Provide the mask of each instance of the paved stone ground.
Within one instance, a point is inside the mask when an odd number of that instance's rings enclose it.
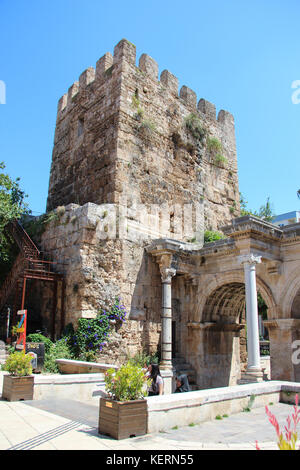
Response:
[[[174,450],[255,450],[255,441],[257,440],[262,450],[277,450],[275,430],[269,422],[264,408],[255,408],[248,412],[244,412],[194,426],[184,426],[165,432],[152,434],[118,441],[97,433],[98,407],[94,404],[58,399],[60,400],[42,400],[11,402],[0,400],[0,449],[5,450],[130,450]],[[292,405],[280,404],[270,405],[270,409],[277,417],[281,427],[285,424],[287,416],[292,412]]]

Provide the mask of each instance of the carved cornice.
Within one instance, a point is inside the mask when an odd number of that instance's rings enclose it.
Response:
[[[232,224],[229,226],[219,228],[226,235],[233,239],[256,238],[266,240],[273,242],[281,242],[283,235],[283,230],[280,228],[268,222],[266,222],[254,216],[245,216],[233,220]]]

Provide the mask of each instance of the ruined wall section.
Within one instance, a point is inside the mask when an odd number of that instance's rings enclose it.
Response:
[[[113,59],[110,53],[106,53],[97,63],[96,68],[90,67],[80,75],[79,80],[70,87],[67,93],[59,100],[56,125],[47,204],[47,212],[59,206],[73,203],[82,205],[88,202],[93,202],[98,204],[114,202],[115,182],[116,138],[118,127],[118,118],[120,77],[118,73],[115,73]]]
[[[116,190],[119,194],[117,201],[127,198],[127,204],[142,203],[146,205],[162,204],[169,203],[170,212],[176,212],[176,205],[197,204],[202,212],[202,219],[198,216],[197,222],[194,210],[192,223],[195,234],[202,229],[216,229],[224,223],[228,223],[239,211],[239,197],[234,122],[233,116],[229,112],[221,110],[216,118],[215,106],[203,99],[197,100],[196,92],[183,85],[178,93],[178,79],[166,69],[162,71],[159,78],[158,65],[152,58],[145,54],[140,57],[138,68],[136,65],[135,46],[123,40],[116,46],[115,51],[123,60],[117,153]],[[219,149],[213,148],[212,143],[216,143],[216,138],[221,146]],[[177,238],[187,240],[184,236],[180,236],[180,229]],[[203,129],[203,136],[199,130],[199,126]]]
[[[183,85],[178,93],[178,79],[167,70],[163,70],[159,78],[157,62],[144,53],[136,66],[136,47],[124,38],[115,46],[113,56],[108,52],[97,63],[95,68],[89,67],[59,100],[47,205],[47,211],[59,206],[74,203],[81,205],[91,201],[97,204],[115,202],[130,205],[137,203],[148,205],[170,205],[199,204],[202,219],[193,212],[192,221],[194,232],[201,230],[226,225],[239,211],[239,199],[236,152],[233,115],[221,109],[216,119],[216,110],[214,105],[201,98],[198,102],[194,91]],[[210,139],[218,139],[222,149],[210,149]],[[223,161],[216,159],[216,155],[223,155]],[[199,125],[205,134],[199,136]],[[171,215],[175,209],[170,208]]]
[[[113,204],[99,204],[88,203],[82,206],[71,204],[59,207],[54,211],[56,215],[48,225],[42,236],[41,248],[47,257],[58,261],[56,269],[65,274],[66,287],[65,292],[65,324],[72,323],[75,327],[79,318],[94,318],[101,309],[106,309],[113,303],[115,298],[120,296],[129,314],[127,320],[119,330],[112,333],[108,347],[103,349],[100,359],[112,363],[121,363],[128,355],[133,355],[144,347],[151,353],[156,352],[160,341],[161,324],[160,319],[161,297],[161,281],[158,266],[151,258],[146,257],[140,245],[116,238],[118,214]],[[45,286],[42,292],[42,309],[45,329],[51,331],[52,319],[52,288]],[[59,291],[56,314],[56,332],[59,336],[61,313],[61,300]]]
[[[202,99],[197,102],[196,94],[185,85],[178,91],[178,79],[165,69],[158,80],[158,64],[144,53],[136,66],[136,47],[125,39],[116,44],[113,55],[107,53],[97,62],[96,69],[88,68],[59,101],[47,206],[47,211],[63,206],[67,209],[64,218],[48,228],[43,237],[43,249],[50,252],[52,258],[67,264],[61,268],[66,275],[66,324],[83,316],[92,317],[116,295],[120,295],[132,319],[117,333],[127,340],[122,346],[132,348],[131,353],[146,346],[151,353],[156,350],[160,341],[161,279],[157,264],[147,256],[144,249],[153,238],[171,238],[188,241],[201,240],[204,229],[215,229],[228,223],[239,206],[236,153],[233,116],[225,111],[220,111],[217,118],[214,105]],[[209,138],[216,138],[220,141],[226,162],[216,162],[215,153],[208,148]],[[115,222],[116,233],[107,237],[103,237],[110,212],[116,214],[110,204],[116,204],[118,212]],[[116,358],[123,353],[117,336],[115,347],[111,347],[107,353]],[[139,203],[148,210],[147,223],[140,223]],[[183,214],[182,210],[186,205],[188,210]],[[126,223],[119,224],[122,216]]]
[[[160,209],[160,221],[164,215],[164,222],[169,228],[167,237],[187,241],[200,241],[205,229],[216,229],[224,223],[228,223],[239,208],[239,199],[235,137],[233,115],[221,109],[217,118],[215,106],[201,98],[197,104],[197,95],[185,85],[178,91],[178,79],[165,69],[159,76],[157,63],[146,54],[141,55],[138,67],[136,61],[135,46],[123,39],[116,47],[114,53],[122,64],[121,89],[117,151],[116,186],[116,201],[128,209],[128,226],[133,225],[138,219],[136,208],[139,204],[144,205],[150,214],[157,205]],[[147,261],[144,254],[144,248],[149,242],[149,233],[145,233],[145,237],[131,238],[125,234],[122,253],[123,264],[121,289],[123,297],[130,300],[130,318],[147,323],[154,319],[160,324],[161,280],[159,274],[145,268]],[[217,151],[225,157],[223,161],[217,161],[216,156],[217,152],[208,145],[216,138],[222,147]],[[160,226],[155,236],[153,223],[152,238],[160,238],[162,231]]]

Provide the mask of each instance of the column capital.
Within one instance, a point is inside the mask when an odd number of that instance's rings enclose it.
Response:
[[[160,266],[160,271],[161,275],[162,283],[171,283],[172,276],[173,277],[174,277],[176,273],[176,270],[173,268],[169,268],[162,266]]]
[[[240,264],[253,266],[257,264],[261,263],[261,256],[254,255],[253,253],[249,253],[249,254],[240,255],[238,258],[238,260]]]

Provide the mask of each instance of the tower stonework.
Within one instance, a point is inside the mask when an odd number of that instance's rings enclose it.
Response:
[[[186,204],[198,202],[202,204],[205,227],[214,229],[227,223],[239,207],[235,137],[233,116],[222,109],[216,118],[216,107],[203,99],[197,100],[196,94],[186,86],[182,86],[178,94],[178,79],[167,70],[163,70],[158,80],[158,64],[146,54],[141,55],[137,68],[135,46],[124,39],[114,48],[114,55],[107,53],[97,62],[96,69],[89,67],[59,100],[47,206],[47,211],[54,209],[58,206],[73,203],[81,205],[90,202],[97,204],[108,203],[121,203],[126,199],[128,206],[134,202],[147,205],[160,204]]]
[[[239,212],[239,197],[234,122],[233,116],[222,109],[217,116],[215,106],[204,99],[198,101],[194,91],[183,85],[178,93],[178,79],[166,69],[159,76],[157,63],[144,53],[136,66],[136,47],[124,38],[114,47],[114,54],[107,53],[97,61],[96,68],[89,67],[59,100],[47,204],[47,211],[56,211],[57,219],[50,223],[42,237],[42,249],[59,262],[58,267],[65,275],[66,282],[65,305],[65,323],[74,322],[81,317],[93,317],[118,295],[129,313],[129,319],[115,335],[104,355],[115,362],[127,352],[133,353],[144,348],[150,352],[156,351],[161,339],[161,277],[158,266],[145,249],[152,239],[168,238],[185,242],[192,247],[201,245],[204,229],[214,230],[229,223]],[[179,319],[182,293],[186,288],[183,279],[174,282],[173,297]],[[44,309],[50,316],[49,301],[44,298]],[[57,311],[57,331],[59,331],[59,311]]]

